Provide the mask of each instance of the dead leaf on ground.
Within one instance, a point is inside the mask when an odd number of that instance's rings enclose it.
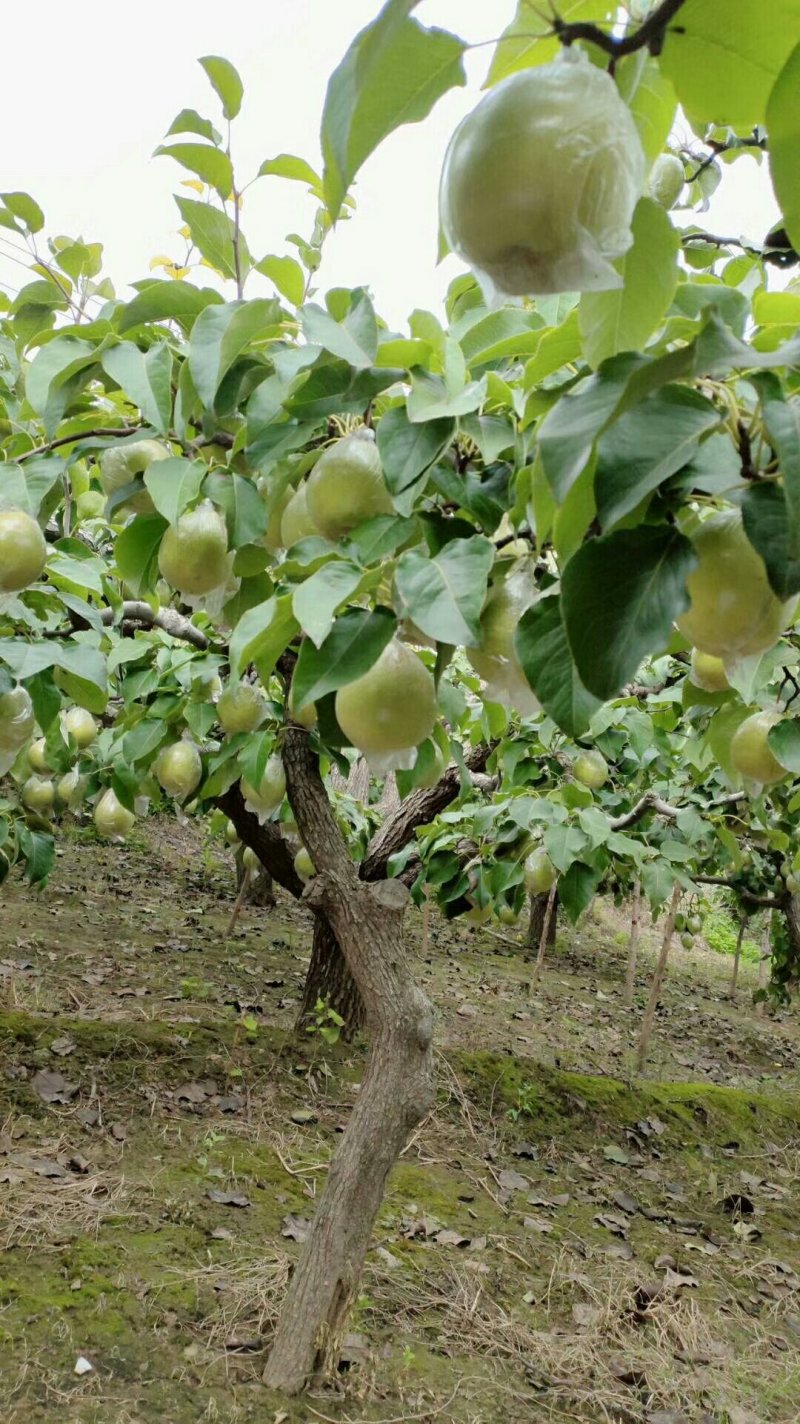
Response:
[[[606,1160],[619,1165],[628,1165],[630,1161],[629,1155],[625,1150],[614,1144],[610,1144],[603,1148],[603,1155]]]
[[[302,1243],[306,1240],[310,1227],[310,1221],[295,1214],[291,1213],[285,1216],[282,1221],[282,1229],[281,1233],[283,1237]]]
[[[586,1303],[577,1303],[572,1305],[572,1316],[575,1324],[582,1328],[590,1328],[598,1324],[604,1313],[601,1307]]]
[[[47,1103],[69,1104],[78,1092],[78,1086],[68,1082],[60,1072],[45,1069],[41,1069],[36,1073],[31,1081],[31,1085],[36,1093]]]
[[[68,1036],[61,1036],[52,1041],[49,1046],[51,1052],[61,1057],[67,1056],[75,1050],[76,1045],[74,1040]]]
[[[291,1120],[294,1124],[303,1126],[312,1124],[317,1122],[317,1114],[311,1109],[297,1109],[291,1113]]]
[[[234,1191],[226,1191],[213,1188],[209,1188],[206,1194],[208,1198],[216,1204],[225,1205],[241,1208],[249,1207],[252,1204],[249,1198],[243,1193]]]
[[[498,1176],[498,1184],[502,1191],[511,1193],[520,1190],[527,1190],[530,1185],[529,1180],[520,1173],[512,1169],[503,1169]]]
[[[593,1224],[603,1227],[616,1236],[625,1237],[628,1229],[628,1223],[625,1218],[613,1213],[597,1213],[593,1219]]]
[[[526,1216],[523,1221],[523,1225],[525,1229],[540,1234],[551,1234],[554,1228],[552,1223],[544,1219]]]

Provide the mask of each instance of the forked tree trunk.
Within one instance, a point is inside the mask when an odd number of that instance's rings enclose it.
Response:
[[[674,932],[675,920],[681,895],[681,886],[676,883],[674,887],[665,924],[661,948],[656,968],[654,973],[637,1047],[636,1060],[636,1071],[640,1075],[644,1070],[654,1018],[660,995],[669,954]]]
[[[729,994],[732,999],[735,996],[737,988],[742,946],[747,923],[747,916],[741,915],[735,949],[734,959],[729,990]]]
[[[624,1003],[626,1007],[632,1008],[636,974],[641,921],[641,885],[637,880],[634,885],[632,907],[631,924],[628,947],[628,953],[624,991]]]
[[[539,947],[541,942],[543,929],[547,920],[547,936],[545,950],[555,948],[557,921],[557,898],[554,902],[552,912],[548,919],[547,913],[549,898],[549,891],[538,895],[529,895],[529,918],[527,940],[528,957],[538,957]]]
[[[314,915],[311,958],[306,977],[301,1006],[295,1026],[300,1031],[313,1020],[316,1005],[320,1000],[340,1015],[344,1022],[341,1032],[342,1039],[349,1041],[364,1025],[364,1005],[355,981],[329,923],[323,915]]]
[[[410,1134],[432,1106],[434,1095],[431,1005],[413,981],[403,935],[403,918],[410,894],[395,880],[366,884],[360,881],[330,806],[306,732],[291,724],[286,731],[283,752],[289,798],[302,838],[318,871],[304,895],[311,908],[325,913],[363,997],[374,1044],[351,1118],[332,1160],[322,1197],[290,1282],[263,1379],[267,1386],[295,1394],[313,1374],[331,1363],[357,1290],[375,1219],[383,1197],[386,1180]]]

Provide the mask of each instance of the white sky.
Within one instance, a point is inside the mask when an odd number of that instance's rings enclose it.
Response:
[[[123,296],[128,282],[145,276],[152,255],[183,256],[172,193],[182,173],[171,159],[150,157],[178,110],[192,106],[220,126],[218,103],[196,58],[219,53],[235,62],[245,84],[244,106],[233,130],[237,181],[249,178],[264,158],[292,151],[319,167],[319,124],[327,78],[356,32],[379,12],[380,0],[191,0],[184,5],[142,0],[132,9],[104,0],[83,0],[78,9],[57,0],[9,7],[4,26],[5,63],[0,93],[0,129],[5,139],[0,168],[0,190],[28,190],[45,210],[49,235],[66,234],[105,244],[106,270]],[[445,146],[458,120],[477,100],[492,50],[484,48],[467,55],[469,86],[446,94],[423,124],[398,129],[366,164],[357,182],[358,211],[355,220],[341,224],[328,241],[317,287],[369,285],[379,311],[392,326],[401,327],[413,307],[439,308],[448,283],[461,267],[453,257],[436,267],[438,177]],[[315,205],[301,185],[267,177],[248,192],[242,226],[254,256],[296,251],[284,242],[286,232],[310,233]],[[702,222],[709,230],[761,241],[777,215],[766,166],[743,157],[729,170]],[[498,36],[514,12],[514,0],[423,0],[416,14],[423,23],[440,25],[474,42]],[[0,281],[15,288],[28,278],[10,259],[9,233],[0,228]],[[256,276],[248,293],[269,287]]]

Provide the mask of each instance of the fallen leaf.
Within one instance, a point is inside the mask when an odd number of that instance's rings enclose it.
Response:
[[[640,1209],[637,1201],[628,1194],[623,1191],[617,1191],[612,1196],[612,1201],[624,1212],[629,1215],[634,1215],[638,1213]]]
[[[503,1169],[498,1176],[498,1184],[503,1192],[511,1192],[528,1189],[530,1185],[529,1180],[521,1174],[513,1169]]]
[[[282,1219],[282,1236],[300,1243],[306,1240],[311,1224],[309,1220],[290,1213]]]
[[[82,1376],[92,1371],[94,1366],[83,1356],[79,1356],[74,1367],[74,1373],[79,1376]]]
[[[125,1125],[119,1122],[114,1122],[109,1129],[112,1137],[117,1141],[122,1143],[126,1140],[127,1132]]]
[[[597,1213],[593,1219],[593,1223],[606,1229],[616,1236],[625,1237],[628,1227],[628,1223],[625,1218],[616,1215],[612,1213]]]
[[[227,1228],[219,1226],[213,1229],[210,1234],[211,1239],[220,1240],[232,1241],[236,1239],[233,1232],[232,1232]]]
[[[67,1056],[73,1052],[76,1046],[74,1040],[67,1036],[61,1036],[52,1041],[49,1046],[51,1052],[61,1057]]]
[[[551,1234],[554,1228],[551,1222],[540,1218],[525,1217],[523,1221],[523,1225],[525,1229],[541,1234]]]
[[[36,1093],[47,1103],[69,1104],[79,1091],[77,1085],[69,1083],[60,1072],[45,1069],[41,1069],[36,1073],[31,1081],[31,1085]]]
[[[297,1125],[308,1125],[317,1122],[317,1115],[312,1109],[297,1109],[291,1113],[291,1122]]]
[[[226,1205],[242,1208],[251,1206],[251,1201],[247,1196],[240,1192],[219,1190],[221,1189],[209,1188],[206,1194],[209,1199],[217,1204]]]
[[[582,1328],[588,1328],[597,1325],[602,1318],[604,1313],[601,1307],[586,1303],[577,1303],[572,1305],[572,1316],[575,1324]]]
[[[625,1150],[614,1144],[610,1144],[603,1148],[603,1155],[606,1160],[621,1165],[628,1165],[630,1161],[629,1155]]]
[[[438,1245],[462,1247],[468,1245],[470,1239],[463,1236],[459,1232],[449,1229],[442,1229],[434,1238]]]

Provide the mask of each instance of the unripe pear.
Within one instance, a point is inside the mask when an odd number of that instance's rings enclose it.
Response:
[[[770,784],[784,779],[789,774],[774,755],[768,743],[768,732],[782,720],[778,712],[760,711],[746,718],[734,732],[730,745],[730,756],[733,766],[742,776],[763,784]]]
[[[19,592],[37,581],[42,573],[47,557],[47,546],[39,524],[27,513],[18,509],[0,510],[0,595]]]
[[[672,209],[680,197],[685,183],[684,165],[678,156],[672,153],[664,152],[657,157],[651,170],[648,182],[648,192],[650,197],[666,210]]]
[[[602,754],[596,749],[591,749],[579,754],[572,766],[572,772],[575,779],[582,784],[593,790],[598,789],[608,780],[609,772],[608,764]]]

